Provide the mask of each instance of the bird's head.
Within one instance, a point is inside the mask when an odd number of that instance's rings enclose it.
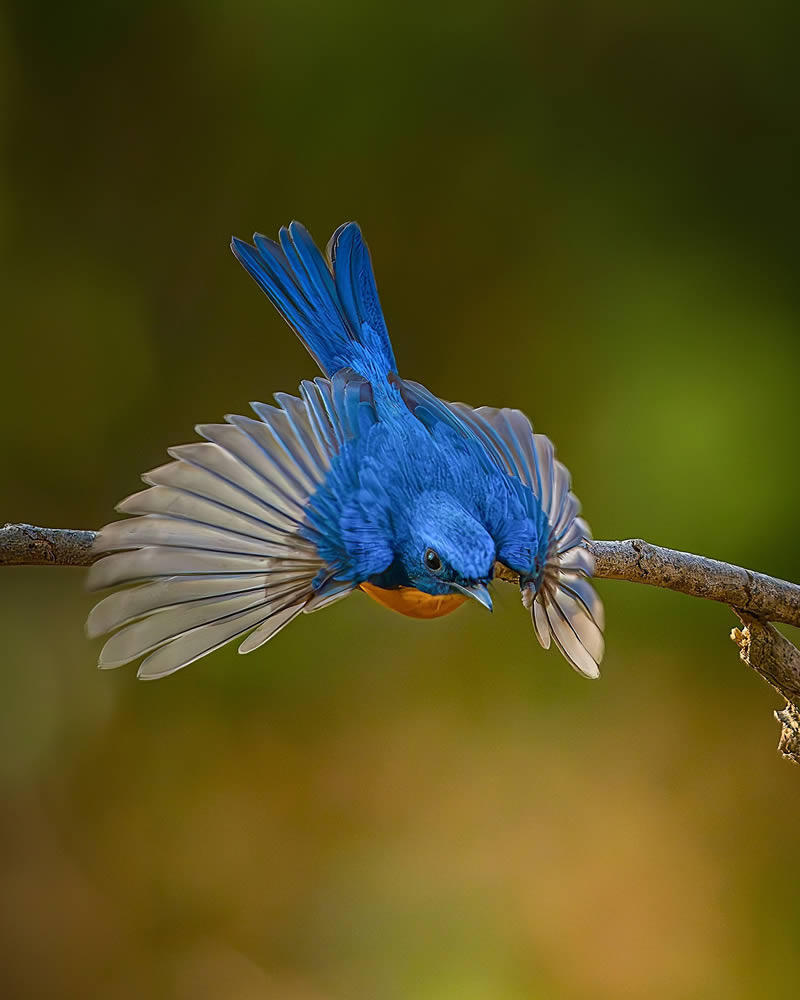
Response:
[[[496,557],[496,546],[491,536],[480,522],[462,506],[456,498],[445,492],[431,491],[423,494],[411,510],[399,555],[412,586],[427,594],[440,595],[462,592],[475,599],[490,611],[493,607],[487,585],[491,581]]]

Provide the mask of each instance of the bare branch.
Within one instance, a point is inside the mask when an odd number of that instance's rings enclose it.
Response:
[[[656,546],[639,539],[621,541],[591,541],[586,544],[595,558],[595,577],[642,583],[724,603],[765,621],[778,622],[800,626],[800,585],[769,576],[731,564],[684,552]],[[0,565],[44,565],[89,566],[98,558],[91,548],[96,532],[89,530],[44,528],[26,524],[6,524],[0,531]],[[498,565],[497,577],[516,582],[516,576]]]
[[[622,541],[592,541],[587,546],[595,557],[595,575],[602,578],[624,580],[675,590],[689,595],[717,601],[747,612],[759,619],[800,626],[800,585],[788,582],[731,564],[684,552],[656,546],[639,539]]]
[[[97,558],[92,551],[92,545],[97,532],[89,530],[57,529],[37,527],[29,524],[7,524],[0,529],[0,565],[41,565],[88,566]]]
[[[740,646],[740,656],[786,699],[785,709],[775,713],[783,728],[779,750],[788,759],[800,764],[800,652],[769,623],[777,622],[800,626],[800,586],[744,568],[693,554],[656,546],[639,539],[621,541],[593,541],[586,543],[595,560],[595,577],[628,581],[665,588],[729,605],[741,619],[744,629],[733,629],[731,636]],[[98,558],[92,547],[97,532],[89,530],[52,529],[23,524],[6,524],[0,531],[0,565],[44,565],[89,566]],[[499,579],[517,581],[517,576],[497,564],[495,576]]]

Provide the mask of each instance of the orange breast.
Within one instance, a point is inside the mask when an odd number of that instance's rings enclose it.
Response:
[[[371,598],[384,606],[407,616],[422,619],[430,619],[443,616],[455,610],[466,600],[466,595],[456,594],[436,596],[427,594],[411,587],[402,587],[395,589],[384,589],[365,582],[359,586]]]

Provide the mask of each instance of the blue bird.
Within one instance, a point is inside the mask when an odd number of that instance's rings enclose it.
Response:
[[[99,667],[112,668],[145,656],[137,674],[145,679],[165,676],[237,638],[242,654],[260,647],[300,614],[318,610],[359,589],[387,607],[412,617],[431,618],[450,613],[470,597],[491,611],[490,582],[503,573],[517,579],[539,641],[547,649],[553,641],[574,669],[596,678],[603,651],[604,608],[590,583],[593,561],[583,542],[590,537],[565,467],[555,458],[553,446],[520,411],[441,401],[419,383],[400,378],[378,296],[369,251],[355,222],[343,225],[333,234],[324,257],[301,224],[294,222],[274,241],[257,233],[251,245],[234,237],[231,249],[315,359],[324,376],[300,383],[299,396],[276,393],[276,404],[252,403],[255,417],[228,415],[225,423],[196,426],[204,441],[169,449],[173,461],[142,476],[148,488],[125,499],[117,510],[136,516],[107,525],[98,535],[97,551],[106,555],[91,567],[89,583],[93,590],[135,583],[104,598],[91,612],[87,626],[91,637],[114,631],[101,650]]]

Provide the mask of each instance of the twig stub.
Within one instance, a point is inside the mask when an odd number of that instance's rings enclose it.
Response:
[[[800,763],[800,711],[797,706],[800,701],[800,651],[769,623],[762,622],[740,609],[734,609],[743,624],[744,629],[734,628],[730,636],[740,649],[740,658],[750,666],[786,700],[785,708],[774,713],[782,728],[778,749],[783,756],[796,763]]]
[[[796,764],[800,764],[800,713],[794,704],[787,702],[785,708],[774,713],[777,720],[781,725],[782,729],[778,749],[782,756]]]

